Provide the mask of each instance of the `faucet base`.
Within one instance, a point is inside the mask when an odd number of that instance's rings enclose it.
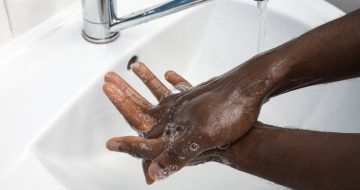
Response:
[[[99,44],[105,44],[113,41],[117,39],[120,35],[120,34],[121,33],[117,32],[110,36],[102,39],[93,38],[89,36],[83,31],[82,30],[82,35],[84,39],[92,43]]]

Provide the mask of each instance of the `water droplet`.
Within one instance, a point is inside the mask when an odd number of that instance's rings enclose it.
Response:
[[[170,165],[170,170],[173,171],[177,171],[177,166],[173,165]]]
[[[198,150],[200,146],[198,144],[194,143],[193,142],[190,146],[190,150],[193,151],[197,151]]]

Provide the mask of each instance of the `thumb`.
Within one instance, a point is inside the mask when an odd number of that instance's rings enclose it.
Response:
[[[151,160],[147,160],[143,159],[142,162],[143,172],[145,176],[146,182],[149,186],[150,185],[154,183],[154,180],[149,176],[149,172],[148,172],[150,164],[151,164]]]
[[[157,157],[151,163],[148,170],[150,178],[157,181],[164,179],[178,171],[184,167],[192,160],[201,153],[199,144],[195,143],[191,143],[188,141],[182,140],[184,141],[178,141],[179,143],[168,146],[164,152],[163,152]]]

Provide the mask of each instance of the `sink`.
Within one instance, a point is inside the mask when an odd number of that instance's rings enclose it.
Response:
[[[77,61],[86,61],[90,64],[96,61],[104,60],[105,66],[94,66],[94,72],[88,72],[86,81],[73,88],[73,95],[67,95],[60,107],[44,125],[36,131],[24,148],[8,177],[6,185],[10,190],[30,184],[37,189],[111,189],[273,189],[285,188],[270,182],[216,163],[209,163],[194,167],[187,167],[166,180],[147,186],[142,174],[141,161],[124,154],[107,151],[104,143],[112,136],[136,135],[102,92],[103,76],[106,71],[114,70],[124,78],[142,94],[155,104],[155,99],[135,75],[127,69],[127,63],[135,55],[142,61],[158,76],[162,76],[168,70],[175,70],[184,76],[195,85],[221,74],[249,59],[257,53],[257,10],[254,2],[247,0],[218,0],[193,9],[124,31],[122,36],[111,44],[101,46],[90,44],[79,38],[62,38],[71,42],[68,49],[63,45],[63,56],[74,56]],[[360,123],[360,106],[352,104],[358,100],[355,95],[360,93],[360,80],[355,79],[331,84],[311,87],[276,97],[264,105],[260,115],[260,120],[270,124],[308,129],[345,132],[359,132],[352,124]],[[269,3],[266,25],[265,49],[273,48],[317,26],[344,14],[324,1],[303,1],[291,2],[284,0],[276,0]],[[64,32],[79,31],[81,18],[78,13],[73,18],[57,30]],[[38,45],[44,48],[63,34],[56,32]],[[18,178],[25,179],[25,182],[15,184]],[[77,57],[71,51],[85,56]],[[65,75],[68,70],[64,69],[61,73]],[[55,67],[58,61],[54,60]],[[96,56],[93,54],[105,54]],[[71,62],[71,57],[67,59]]]

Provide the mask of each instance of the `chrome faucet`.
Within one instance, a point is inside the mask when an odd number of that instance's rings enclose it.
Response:
[[[147,9],[142,10],[123,17],[118,17],[116,11],[117,7],[116,4],[116,0],[82,0],[83,12],[83,20],[84,24],[83,29],[83,35],[86,40],[90,42],[99,44],[112,42],[114,40],[119,36],[121,30],[146,22],[159,18],[166,15],[171,14],[209,1],[211,0],[174,0],[168,1],[159,5],[151,7]]]

